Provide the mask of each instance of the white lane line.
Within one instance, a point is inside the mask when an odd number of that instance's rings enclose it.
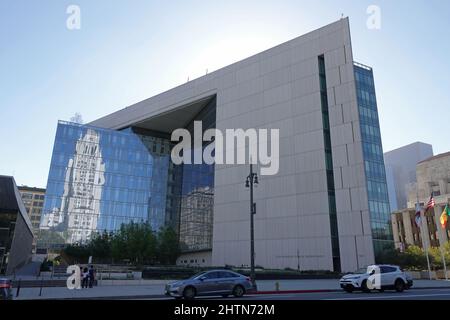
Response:
[[[342,298],[324,299],[325,300],[360,300],[379,299],[385,299],[398,298],[402,298],[406,299],[416,297],[424,297],[443,296],[449,296],[450,299],[450,293],[449,293],[441,294],[432,294],[412,295],[395,295],[397,296],[390,295],[386,295],[375,297],[370,297],[364,296],[366,297],[350,298]]]

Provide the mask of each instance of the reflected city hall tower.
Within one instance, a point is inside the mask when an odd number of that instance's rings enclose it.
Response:
[[[73,158],[69,159],[65,175],[64,188],[60,209],[54,208],[50,214],[44,219],[42,229],[51,229],[55,231],[65,231],[64,236],[67,243],[83,242],[90,239],[92,232],[96,230],[98,221],[100,214],[100,203],[97,199],[101,199],[102,188],[105,183],[105,164],[103,160],[99,144],[100,136],[94,129],[88,129],[84,136],[77,141]]]
[[[181,248],[184,251],[206,250],[212,248],[212,230],[213,220],[214,198],[214,189],[206,185],[206,187],[199,187],[187,194],[182,196],[181,201],[181,209],[179,233]]]

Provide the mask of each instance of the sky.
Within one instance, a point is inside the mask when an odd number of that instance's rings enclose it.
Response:
[[[233,0],[220,1],[82,0],[0,0],[0,175],[13,175],[18,185],[45,187],[58,120],[68,120],[78,111],[86,123],[186,82],[188,77],[192,79],[220,68],[340,19],[342,15],[350,17],[354,60],[373,67],[376,87],[384,152],[417,141],[433,144],[434,154],[450,151],[450,64],[448,55],[450,51],[450,1],[372,0],[273,1]],[[80,29],[68,30],[66,22],[71,15],[66,12],[70,4],[80,7]],[[369,29],[366,23],[370,15],[366,10],[371,4],[380,7],[380,29]]]

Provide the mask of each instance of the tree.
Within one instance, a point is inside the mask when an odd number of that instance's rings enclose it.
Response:
[[[376,262],[380,264],[393,264],[401,266],[401,267],[405,265],[405,255],[398,250],[395,249],[391,247],[386,247],[378,253],[376,257]]]
[[[132,222],[128,224],[122,224],[119,230],[114,235],[112,241],[112,254],[115,259],[123,260],[127,259],[136,264],[141,265],[145,263],[153,263],[156,259],[157,243],[157,239],[148,222],[136,223]]]
[[[158,259],[161,264],[175,264],[178,257],[180,253],[180,248],[178,236],[174,229],[169,227],[165,227],[160,230],[158,234]]]
[[[91,240],[87,245],[87,248],[91,256],[95,259],[103,262],[111,260],[111,239],[113,235],[112,233],[108,233],[105,229],[105,231],[101,233],[94,234]]]
[[[411,269],[423,269],[427,267],[426,257],[422,248],[412,245],[414,246],[409,246],[405,251],[405,266]]]
[[[87,247],[88,246],[76,244],[66,246],[63,250],[63,253],[69,257],[72,258],[74,263],[85,261],[87,261],[88,257],[89,257],[90,253]]]

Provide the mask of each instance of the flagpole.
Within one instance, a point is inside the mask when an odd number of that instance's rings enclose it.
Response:
[[[421,226],[419,227],[421,231],[422,238],[422,242],[426,256],[427,264],[428,269],[429,279],[432,280],[430,264],[429,256],[428,251],[428,247],[426,243],[427,241],[428,243],[428,238],[426,242],[425,239],[424,232],[423,228],[424,214],[421,208],[420,209],[420,204],[419,200],[418,189],[416,194],[417,196],[417,207],[420,211],[421,221]]]
[[[433,212],[434,214],[436,217],[435,218],[439,232],[440,237],[439,238],[439,246],[442,260],[443,264],[445,277],[446,281],[448,281],[447,270],[446,264],[445,257],[443,250],[443,245],[442,241],[443,237],[442,231],[440,227],[439,216],[437,216],[436,215],[434,212],[434,208],[433,207]]]
[[[427,264],[428,269],[429,279],[432,280],[430,264],[428,249],[428,238],[425,242],[424,230],[423,229],[423,224],[424,212],[421,210],[420,209],[421,221],[422,226],[420,227],[422,235],[423,244],[426,256]]]

